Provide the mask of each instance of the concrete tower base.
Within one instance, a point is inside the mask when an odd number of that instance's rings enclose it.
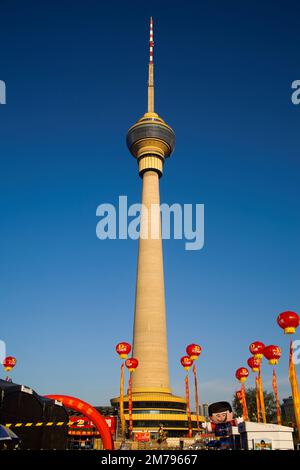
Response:
[[[167,437],[186,437],[188,434],[188,423],[186,409],[186,399],[173,395],[169,393],[149,392],[133,393],[133,433],[149,431],[153,437],[158,437],[158,430],[161,423],[167,433]],[[124,405],[125,419],[128,426],[129,422],[128,403],[128,396],[124,396]],[[197,433],[197,424],[196,415],[192,415],[193,434]],[[111,399],[111,405],[119,407],[119,398]],[[200,422],[204,422],[204,417],[199,417]]]

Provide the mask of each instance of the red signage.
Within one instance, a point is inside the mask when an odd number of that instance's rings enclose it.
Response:
[[[134,435],[134,440],[140,442],[149,442],[150,440],[150,432],[135,432]]]
[[[90,428],[94,427],[93,422],[89,420],[86,417],[82,416],[70,416],[69,419],[69,425],[70,429],[77,429],[79,430],[83,428]]]
[[[69,434],[84,435],[99,435],[99,433],[94,426],[93,422],[84,416],[69,416]],[[112,416],[104,417],[104,418],[112,434],[115,435],[116,431],[116,417]]]

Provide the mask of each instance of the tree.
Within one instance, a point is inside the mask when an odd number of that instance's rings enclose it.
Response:
[[[276,422],[276,402],[273,393],[269,393],[265,391],[263,392],[265,404],[266,418],[268,423]],[[257,417],[256,394],[256,388],[248,388],[244,391],[246,391],[246,397],[249,419],[251,421],[257,422]],[[237,416],[243,416],[242,406],[234,395],[233,404],[233,409]]]

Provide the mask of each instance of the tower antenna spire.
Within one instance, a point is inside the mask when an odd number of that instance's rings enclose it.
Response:
[[[154,113],[154,73],[153,52],[154,45],[153,36],[153,20],[151,16],[150,19],[150,30],[149,51],[149,58],[148,79],[148,113]]]

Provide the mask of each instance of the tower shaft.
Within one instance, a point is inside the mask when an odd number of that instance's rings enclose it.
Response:
[[[167,344],[164,280],[160,214],[159,209],[160,200],[159,191],[159,176],[157,172],[149,170],[143,173],[142,205],[138,259],[134,324],[133,355],[139,359],[139,365],[133,377],[133,392],[161,392],[170,393]]]

